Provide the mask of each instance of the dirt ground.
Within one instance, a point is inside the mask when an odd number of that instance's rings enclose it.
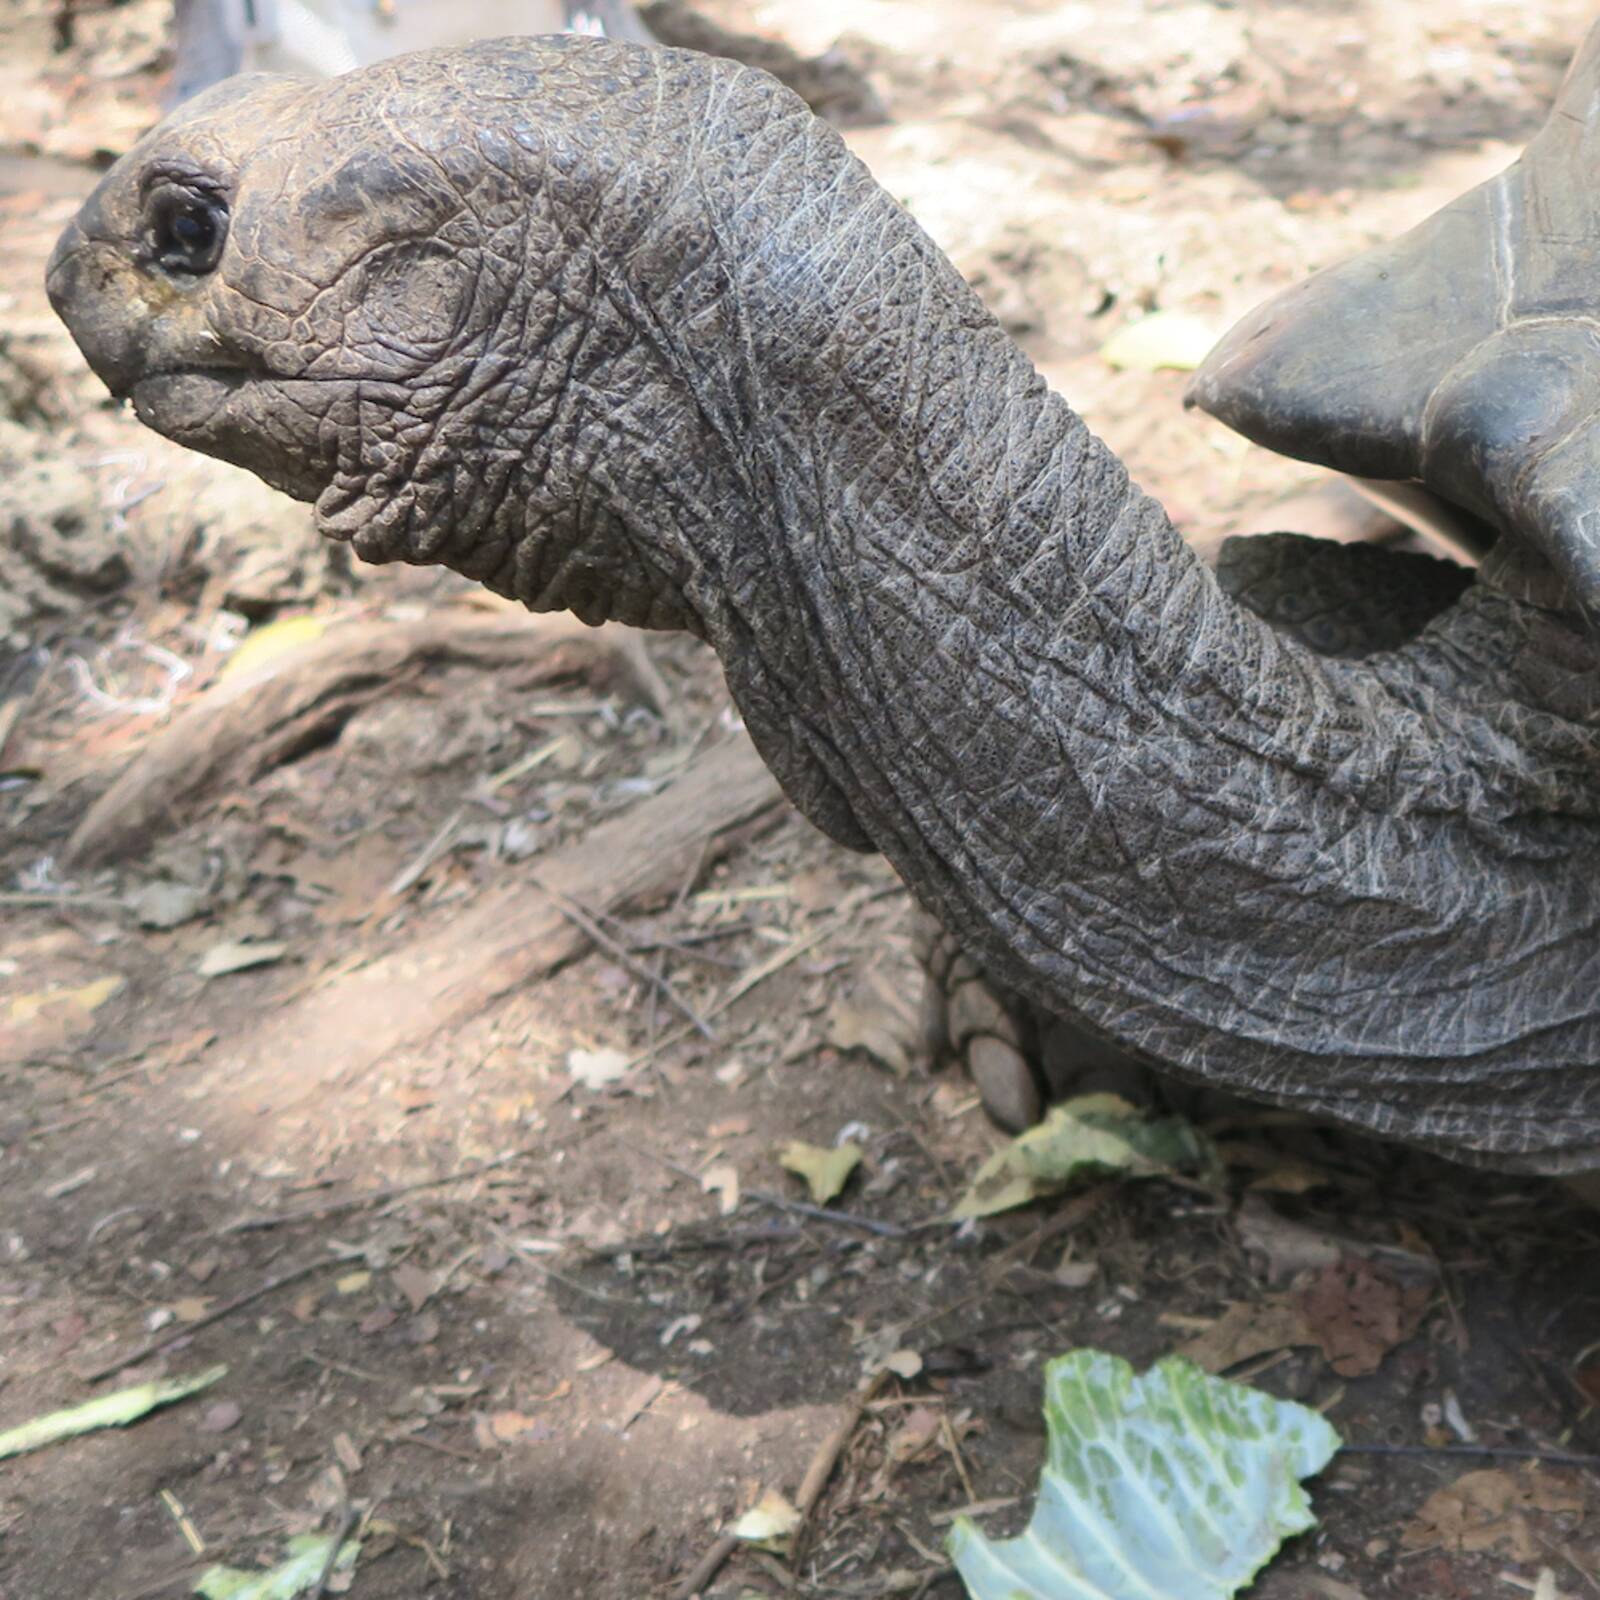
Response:
[[[0,1464],[0,1600],[170,1600],[214,1560],[266,1565],[291,1534],[361,1519],[360,1600],[625,1600],[678,1594],[731,1520],[769,1490],[791,1496],[844,1422],[838,1460],[789,1560],[742,1547],[703,1584],[715,1597],[961,1595],[940,1551],[954,1509],[979,1504],[991,1530],[1020,1526],[1042,1457],[1041,1363],[1085,1343],[1143,1363],[1206,1336],[1216,1365],[1327,1411],[1351,1446],[1313,1486],[1320,1527],[1287,1549],[1254,1591],[1270,1600],[1600,1595],[1600,1218],[1544,1183],[1489,1178],[1262,1114],[1217,1127],[1227,1184],[1128,1183],[955,1230],[938,1220],[995,1138],[964,1083],[915,1060],[906,900],[885,865],[832,848],[775,799],[731,713],[714,661],[688,642],[526,622],[435,573],[353,569],[312,537],[306,513],[239,474],[174,450],[113,409],[48,313],[39,279],[49,244],[103,163],[153,117],[166,61],[159,4],[81,7],[68,45],[41,0],[0,11],[0,1429],[127,1382],[228,1366],[214,1389],[135,1424]],[[882,180],[924,220],[1043,368],[1199,542],[1282,525],[1319,480],[1180,410],[1181,374],[1113,371],[1097,353],[1110,333],[1153,308],[1188,312],[1217,329],[1272,289],[1409,223],[1503,163],[1535,129],[1591,8],[1568,0],[1044,4],[1044,0],[705,0],[706,17],[862,73],[887,117],[848,135]],[[850,1137],[865,1157],[829,1217],[810,1213],[777,1148]],[[921,1357],[854,1414],[867,1372],[895,1349]],[[1318,1337],[1271,1335],[1284,1307],[1300,1307]],[[284,691],[265,704],[260,653],[276,648]]]

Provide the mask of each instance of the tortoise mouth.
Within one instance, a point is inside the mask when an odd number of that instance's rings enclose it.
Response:
[[[181,367],[142,375],[123,393],[114,393],[114,399],[131,401],[136,415],[149,427],[171,437],[203,428],[208,419],[215,419],[216,409],[249,382],[249,374],[237,367]]]
[[[325,484],[326,474],[310,451],[282,447],[283,442],[263,433],[261,418],[275,410],[270,398],[257,393],[263,376],[238,366],[180,366],[145,374],[136,379],[118,399],[128,400],[141,423],[178,444],[251,471],[271,486],[301,501],[314,500]]]

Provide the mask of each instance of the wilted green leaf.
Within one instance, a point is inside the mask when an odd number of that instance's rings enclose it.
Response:
[[[955,1218],[981,1217],[1010,1209],[1059,1190],[1084,1177],[1116,1171],[1132,1177],[1150,1177],[1209,1164],[1209,1142],[1182,1117],[1152,1119],[1116,1095],[1098,1094],[1079,1097],[1053,1107],[1044,1120],[1014,1139],[983,1164],[952,1213]]]
[[[334,1535],[305,1534],[293,1537],[287,1543],[287,1560],[269,1571],[250,1571],[222,1566],[212,1567],[197,1580],[194,1591],[206,1600],[292,1600],[310,1590],[321,1578],[334,1542]],[[341,1547],[332,1570],[338,1572],[349,1570],[356,1562],[360,1549],[359,1541],[350,1538]]]
[[[1287,1537],[1311,1527],[1315,1520],[1300,1480],[1321,1471],[1341,1443],[1336,1431],[1318,1412],[1209,1375],[1178,1357],[1169,1358],[1138,1378],[1126,1361],[1097,1350],[1079,1350],[1051,1362],[1046,1370],[1047,1457],[1035,1511],[1026,1533],[1015,1539],[991,1542],[969,1519],[958,1520],[948,1546],[972,1600],[1227,1600],[1252,1579]]]
[[[824,1205],[839,1195],[862,1157],[861,1147],[851,1141],[831,1149],[797,1141],[790,1141],[779,1150],[779,1161],[784,1167],[802,1177],[807,1182],[814,1204]]]
[[[226,1366],[216,1366],[190,1378],[146,1383],[129,1387],[76,1406],[42,1416],[0,1435],[0,1459],[23,1454],[59,1440],[107,1428],[128,1426],[152,1411],[179,1401],[217,1382],[227,1372]]]

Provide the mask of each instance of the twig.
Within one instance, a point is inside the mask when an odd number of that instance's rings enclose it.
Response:
[[[414,860],[391,880],[385,892],[391,899],[400,897],[416,883],[451,848],[465,813],[463,807],[458,807],[445,821]]]
[[[1434,1457],[1483,1457],[1501,1459],[1534,1461],[1544,1465],[1592,1469],[1600,1469],[1600,1454],[1569,1453],[1549,1450],[1535,1446],[1499,1446],[1472,1444],[1435,1446],[1375,1443],[1371,1444],[1344,1444],[1340,1453],[1423,1458]]]
[[[393,1433],[382,1436],[392,1443],[412,1445],[466,1461],[480,1463],[482,1458],[470,1451],[435,1440],[412,1434]]]
[[[1071,1231],[1101,1208],[1117,1188],[1113,1182],[1103,1182],[1070,1199],[1030,1233],[999,1251],[985,1266],[985,1275],[992,1279],[998,1278],[1015,1265],[1029,1262],[1044,1244],[1064,1233]]]
[[[745,1196],[778,1209],[815,1219],[856,1228],[883,1237],[900,1238],[921,1230],[854,1214],[834,1208],[818,1206],[762,1190],[747,1189],[742,1191]],[[701,1187],[701,1175],[690,1168],[643,1145],[638,1145],[626,1140],[618,1140],[626,1147],[660,1164],[696,1186]]]
[[[690,1023],[704,1038],[714,1042],[716,1035],[706,1021],[683,997],[662,973],[654,971],[603,930],[592,916],[568,896],[546,885],[535,875],[530,880],[551,898],[563,914],[593,941],[636,976],[659,991]]]
[[[279,1213],[241,1218],[216,1231],[219,1237],[274,1228],[314,1220],[319,1220],[385,1203],[408,1194],[470,1180],[496,1170],[534,1153],[536,1146],[526,1146],[492,1159],[441,1176],[385,1187],[365,1194],[323,1204]]]
[[[768,960],[753,967],[731,985],[703,1014],[707,1021],[713,1020],[756,987],[830,936],[846,927],[862,906],[904,890],[897,882],[846,897],[838,914],[806,936],[796,939]],[[653,1042],[630,1059],[625,1070],[631,1071],[648,1063],[660,1050],[669,1048],[687,1038],[692,1030],[685,1026]]]
[[[329,1256],[270,1278],[219,1306],[205,1315],[81,1375],[82,1382],[95,1383],[161,1353],[175,1344],[188,1339],[237,1311],[268,1295],[343,1261],[340,1256]]]
[[[803,1537],[805,1524],[818,1502],[867,1406],[878,1396],[891,1375],[887,1369],[880,1369],[859,1390],[836,1425],[818,1447],[803,1479],[795,1504],[803,1519],[796,1535],[797,1543]]]
[[[843,1416],[817,1448],[803,1478],[794,1504],[802,1517],[796,1540],[803,1532],[805,1522],[816,1505],[864,1411],[885,1385],[891,1374],[882,1369],[866,1383],[849,1403]],[[725,1533],[715,1541],[692,1570],[672,1593],[671,1600],[693,1600],[711,1581],[739,1545],[739,1539]]]
[[[207,1551],[205,1542],[182,1504],[170,1489],[164,1488],[159,1491],[159,1495],[195,1558],[201,1556]]]
[[[359,1515],[355,1507],[346,1498],[344,1509],[319,1576],[309,1592],[309,1600],[321,1600],[326,1593],[328,1584],[334,1572],[338,1556],[356,1523]]]
[[[752,1189],[744,1191],[750,1198],[778,1209],[844,1226],[857,1228],[881,1237],[903,1238],[913,1231],[904,1226],[829,1207],[818,1206],[766,1191]]]
[[[0,892],[0,905],[23,906],[81,906],[88,905],[121,910],[127,909],[126,902],[116,897],[88,892],[7,892]]]
[[[739,1545],[738,1538],[725,1534],[719,1536],[691,1571],[672,1593],[671,1600],[695,1600],[716,1575]]]

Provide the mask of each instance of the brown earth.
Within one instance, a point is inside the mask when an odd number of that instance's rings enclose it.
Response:
[[[40,0],[11,4],[0,61],[0,1120],[0,1430],[128,1381],[228,1365],[213,1391],[137,1423],[0,1464],[0,1600],[155,1600],[183,1595],[208,1562],[267,1563],[289,1533],[365,1519],[354,1596],[625,1600],[676,1593],[733,1517],[770,1489],[792,1496],[885,1352],[914,1349],[922,1374],[882,1386],[851,1426],[792,1561],[742,1549],[705,1583],[707,1595],[958,1597],[940,1550],[953,1508],[997,1501],[989,1527],[1019,1525],[1041,1460],[1040,1364],[1083,1343],[1146,1362],[1203,1335],[1235,1374],[1325,1409],[1353,1445],[1314,1486],[1320,1528],[1288,1549],[1257,1586],[1267,1600],[1491,1596],[1600,1594],[1600,1225],[1550,1186],[1483,1177],[1260,1114],[1221,1128],[1227,1186],[1134,1183],[956,1230],[935,1223],[994,1138],[964,1084],[913,1059],[905,898],[884,866],[832,848],[781,805],[743,743],[712,660],[687,642],[525,623],[434,573],[351,570],[312,539],[305,514],[239,474],[171,449],[110,407],[43,303],[41,261],[101,161],[150,119],[164,68],[161,6],[81,7],[66,48]],[[1413,221],[1505,160],[1534,129],[1590,12],[1579,4],[1030,4],[1023,0],[712,0],[708,18],[863,71],[890,119],[848,135],[939,238],[1046,370],[1199,540],[1289,523],[1318,479],[1180,411],[1181,375],[1111,371],[1097,353],[1111,332],[1154,307],[1225,322],[1273,288]],[[833,1217],[812,1216],[774,1151],[791,1138],[829,1146],[846,1131],[866,1152]],[[224,669],[249,635],[288,649],[270,689]],[[70,864],[66,844],[91,816],[108,865]]]

